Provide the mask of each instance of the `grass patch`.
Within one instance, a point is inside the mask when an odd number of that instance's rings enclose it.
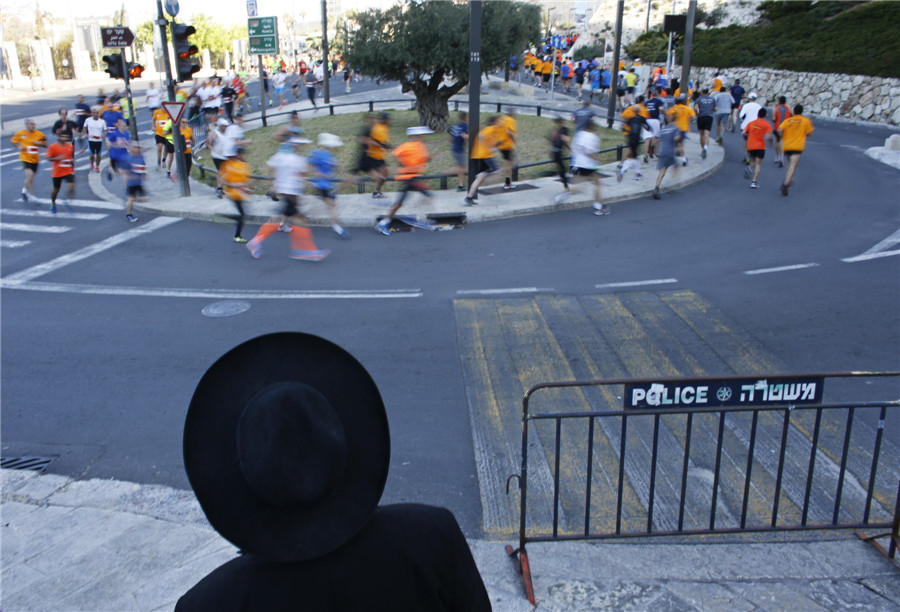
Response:
[[[355,137],[363,128],[365,113],[304,118],[305,137],[317,142],[318,134],[325,132],[337,134],[344,140],[344,146],[334,150],[340,165],[339,177],[353,178],[352,170],[357,164],[360,149]],[[527,164],[551,159],[548,138],[552,130],[551,118],[526,115],[516,115],[519,133],[518,164]],[[266,162],[279,148],[273,137],[280,125],[247,130],[247,137],[254,141],[247,148],[247,160],[253,174],[272,176]],[[454,164],[447,134],[433,134],[425,138],[431,157],[426,173],[431,176],[448,173]],[[406,128],[418,125],[417,111],[392,111],[390,143],[395,147],[406,140]],[[553,165],[542,166],[519,170],[519,180],[523,181],[556,174]],[[603,148],[613,147],[624,142],[621,132],[602,128],[598,130]],[[272,184],[268,181],[254,181],[252,187],[254,193],[265,194]],[[198,157],[204,166],[213,167],[208,151],[204,149]],[[215,186],[215,177],[207,173],[205,179],[200,178],[199,171],[194,169],[194,178]],[[357,193],[356,184],[346,183],[340,187],[339,193]],[[390,177],[394,175],[398,161],[389,154]],[[396,191],[397,183],[389,181],[385,184],[385,191]],[[615,161],[616,153],[612,152],[603,155],[604,162]],[[434,189],[439,189],[439,179],[428,180]],[[483,126],[492,114],[483,113],[481,119]],[[455,178],[450,178],[449,183],[451,188],[455,186]],[[314,144],[306,146],[306,150],[313,150]],[[457,113],[452,113],[453,120],[457,122]]]

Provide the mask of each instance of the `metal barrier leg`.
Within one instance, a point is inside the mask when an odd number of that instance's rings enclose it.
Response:
[[[506,552],[513,564],[514,568],[522,583],[525,591],[526,597],[531,604],[536,607],[536,603],[527,552],[524,547],[518,550],[514,550],[511,545],[506,545]]]

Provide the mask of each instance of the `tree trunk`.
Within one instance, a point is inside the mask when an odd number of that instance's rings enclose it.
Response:
[[[449,119],[449,109],[448,100],[450,96],[445,92],[437,91],[433,91],[427,88],[422,88],[414,91],[416,98],[416,103],[420,125],[428,126],[432,130],[436,132],[443,132],[447,130]]]

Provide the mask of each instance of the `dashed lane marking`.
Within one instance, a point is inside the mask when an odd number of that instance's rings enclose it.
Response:
[[[21,240],[17,241],[13,240],[0,240],[0,248],[18,248],[26,246],[32,243],[28,240]]]
[[[791,265],[769,268],[744,271],[744,275],[754,275],[780,272],[804,269],[818,266],[820,264],[814,263],[808,263],[802,264]]]
[[[676,283],[679,281],[674,278],[668,278],[666,279],[659,279],[639,281],[620,282],[600,284],[595,285],[595,288],[601,289],[612,288],[621,288],[656,285]]]

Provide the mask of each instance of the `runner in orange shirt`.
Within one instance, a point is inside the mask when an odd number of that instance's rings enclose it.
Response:
[[[11,139],[12,143],[17,147],[25,175],[25,179],[22,189],[22,199],[27,202],[29,197],[35,197],[32,190],[34,177],[37,171],[40,158],[40,148],[47,146],[44,134],[35,128],[35,123],[33,119],[26,119],[25,124],[26,128],[15,133]]]
[[[781,139],[781,134],[779,129],[782,122],[791,116],[791,110],[787,105],[785,96],[778,97],[778,104],[775,108],[773,114],[775,149],[775,163],[780,167],[784,167],[783,158],[783,149]]]
[[[758,112],[758,118],[750,122],[745,128],[743,133],[747,140],[747,149],[751,164],[747,167],[753,169],[753,174],[750,186],[753,190],[759,188],[758,179],[761,169],[767,142],[772,142],[772,125],[765,119],[767,112],[765,108],[761,108]]]
[[[157,168],[160,169],[164,166],[168,156],[167,149],[168,141],[166,137],[166,131],[170,121],[170,118],[167,112],[161,108],[158,108],[153,111],[152,118],[152,123],[154,127],[155,139],[157,146]]]
[[[69,132],[62,131],[58,135],[58,142],[50,145],[45,154],[46,159],[52,163],[51,173],[53,188],[51,192],[51,214],[57,214],[56,199],[63,181],[68,183],[67,196],[62,202],[71,213],[68,201],[74,198],[75,187],[74,178],[74,146],[71,141],[71,136]]]
[[[241,236],[245,215],[243,205],[249,195],[250,171],[249,165],[245,162],[244,148],[238,147],[229,158],[220,166],[219,174],[225,187],[224,192],[227,197],[231,199],[238,211],[238,215],[233,217],[236,221],[236,226],[234,238],[234,242],[246,244],[247,240]]]
[[[682,158],[682,166],[686,166],[688,162],[684,152],[684,141],[688,139],[689,130],[692,119],[697,116],[694,110],[686,104],[686,99],[682,97],[676,97],[676,104],[667,113],[681,133],[681,139],[678,144],[678,153]]]
[[[780,190],[784,196],[788,196],[788,189],[802,153],[805,148],[805,139],[814,129],[812,122],[806,117],[802,115],[804,106],[798,104],[793,107],[793,115],[781,123],[778,130],[781,134],[784,153],[788,159],[788,165],[785,178]]]
[[[517,123],[511,111],[508,111],[500,117],[499,124],[501,129],[498,133],[500,139],[498,143],[498,148],[503,159],[505,178],[504,190],[509,190],[516,187],[511,181],[515,159],[516,142],[517,132]]]
[[[427,184],[420,180],[423,175],[430,156],[428,149],[423,140],[424,136],[434,132],[427,127],[421,126],[407,128],[407,134],[410,139],[393,150],[392,154],[397,158],[401,165],[397,173],[396,179],[404,182],[399,198],[384,217],[376,223],[375,230],[388,237],[391,233],[389,228],[393,217],[400,208],[410,191],[417,191],[427,198],[431,197]]]
[[[499,133],[502,129],[499,124],[500,118],[494,115],[490,120],[488,125],[479,131],[471,150],[471,159],[476,162],[476,175],[463,202],[468,206],[473,206],[479,204],[476,200],[479,186],[490,176],[500,172],[494,156],[497,150],[497,145],[501,137]]]

